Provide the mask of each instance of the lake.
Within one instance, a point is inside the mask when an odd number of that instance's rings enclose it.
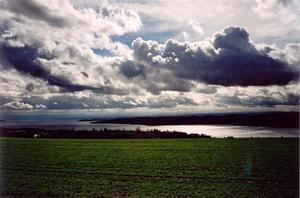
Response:
[[[118,129],[133,130],[138,128],[144,130],[158,129],[162,131],[175,131],[173,130],[189,133],[196,133],[200,134],[202,133],[216,137],[224,137],[228,136],[241,137],[282,137],[280,136],[289,137],[299,137],[299,128],[280,128],[258,127],[241,126],[225,125],[166,125],[150,126],[142,125],[120,124],[105,124],[101,123],[93,124],[87,121],[69,120],[43,120],[35,121],[29,120],[23,121],[9,120],[5,122],[1,122],[1,127],[26,128],[33,128],[56,129],[64,129],[85,130],[90,130],[95,129],[97,130],[106,128],[109,129]]]

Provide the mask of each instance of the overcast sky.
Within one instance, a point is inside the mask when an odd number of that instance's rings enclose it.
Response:
[[[122,111],[129,112],[193,112],[263,110],[297,110],[299,105],[300,29],[300,0],[197,0],[110,0],[0,0],[0,77],[1,81],[0,100],[1,112],[32,111],[46,112],[52,110],[80,110],[106,112]]]

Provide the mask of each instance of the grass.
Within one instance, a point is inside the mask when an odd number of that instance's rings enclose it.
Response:
[[[11,195],[22,197],[43,196],[100,197],[227,197],[298,197],[299,154],[297,138],[257,139],[161,139],[135,140],[81,140],[0,138],[1,152],[1,193],[5,196]]]

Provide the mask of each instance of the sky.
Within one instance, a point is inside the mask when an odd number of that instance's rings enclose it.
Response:
[[[300,2],[296,0],[201,0],[197,1],[187,0],[64,0],[0,0],[0,112],[27,113],[34,112],[82,112],[86,113],[151,112],[221,112],[244,111],[287,111],[299,109],[300,28]]]

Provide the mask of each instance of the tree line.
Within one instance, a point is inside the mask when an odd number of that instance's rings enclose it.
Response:
[[[96,130],[97,129],[87,130],[61,129],[50,129],[28,128],[1,128],[0,133],[1,137],[8,137],[31,138],[57,138],[62,139],[60,138],[67,139],[141,139],[164,138],[211,138],[211,136],[204,134],[198,134],[194,133],[192,134],[188,134],[184,132],[174,131],[163,131],[156,129],[149,130],[143,131],[138,128],[134,130],[116,129],[105,129],[107,128]]]

